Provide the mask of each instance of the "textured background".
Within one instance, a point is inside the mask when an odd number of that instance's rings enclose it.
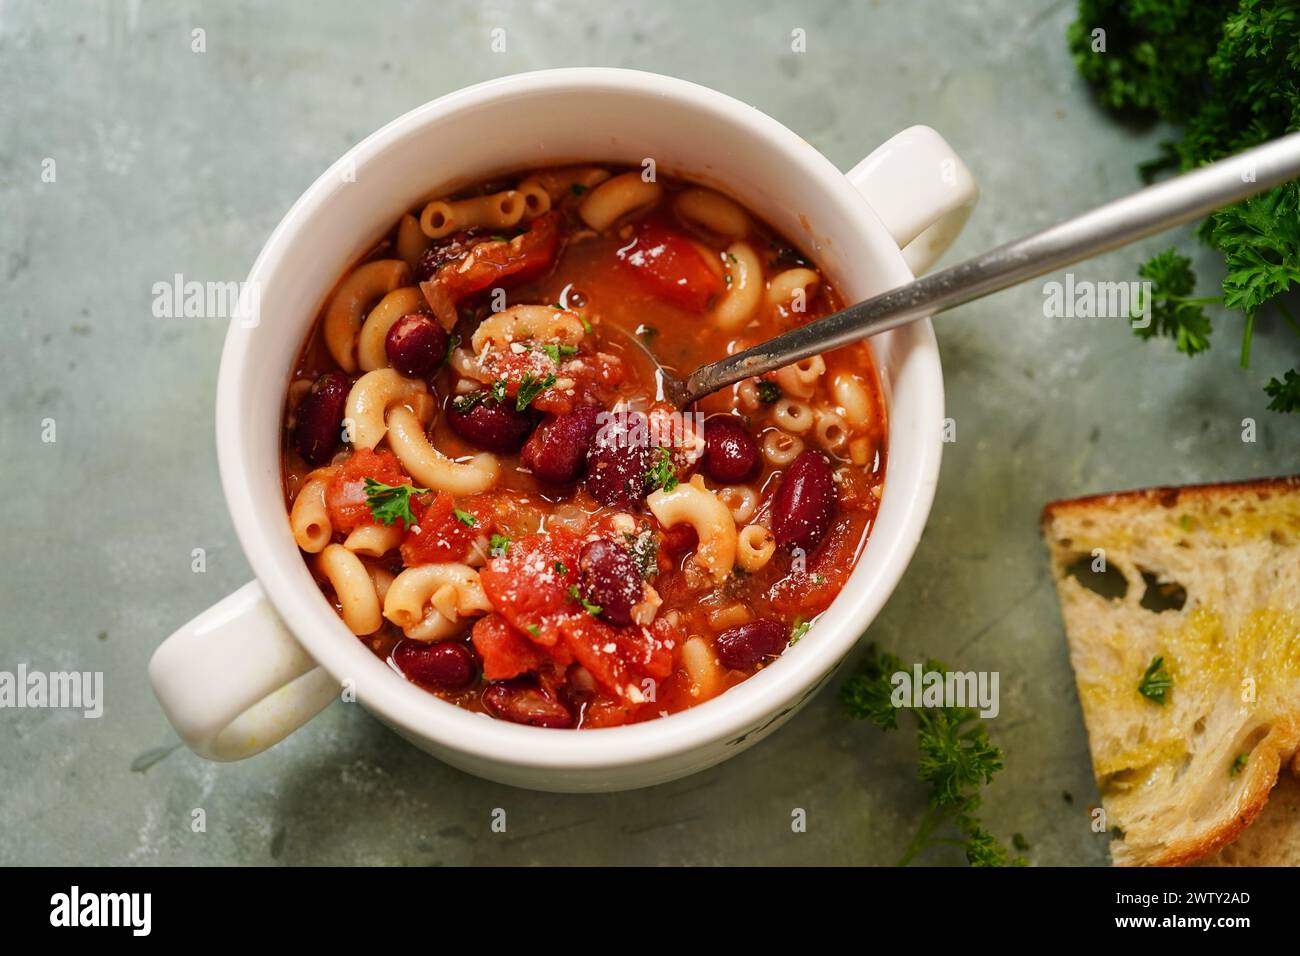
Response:
[[[773,738],[719,768],[649,791],[589,797],[528,793],[470,778],[416,751],[357,707],[338,705],[274,750],[239,765],[210,765],[177,747],[144,676],[149,654],[172,629],[250,577],[219,492],[211,424],[223,320],[154,319],[150,287],[175,275],[225,282],[242,278],[268,233],[298,194],[352,143],[402,112],[453,89],[502,74],[563,65],[616,65],[669,73],[723,90],[777,117],[845,169],[902,126],[929,123],[950,139],[982,183],[983,200],[953,255],[971,253],[1135,188],[1134,164],[1152,154],[1160,132],[1125,130],[1098,113],[1075,74],[1062,38],[1072,3],[953,3],[597,2],[280,3],[6,2],[0,3],[0,525],[0,670],[104,670],[107,712],[97,721],[62,711],[0,710],[0,861],[15,863],[885,863],[897,858],[923,808],[910,734],[887,735],[843,718],[833,686]],[[1031,863],[1105,863],[1105,838],[1091,834],[1086,809],[1097,800],[1065,644],[1036,526],[1041,503],[1054,497],[1156,483],[1253,477],[1292,471],[1300,423],[1266,413],[1260,385],[1292,362],[1281,328],[1259,330],[1251,372],[1236,369],[1237,328],[1221,327],[1211,354],[1189,362],[1165,344],[1140,345],[1119,321],[1044,320],[1041,284],[1030,284],[940,318],[938,328],[957,443],[947,446],[937,501],[916,559],[869,637],[910,660],[926,654],[1002,675],[1001,713],[989,729],[1008,756],[984,814],[997,835],[1025,834]],[[1169,239],[1077,266],[1078,279],[1128,280],[1138,259]],[[1259,442],[1239,441],[1244,416],[1259,419]],[[508,53],[489,52],[492,28],[507,29]],[[793,28],[807,30],[807,54],[789,52]],[[508,811],[508,833],[489,832],[495,807]],[[808,811],[807,833],[790,832],[794,807]],[[57,443],[40,442],[42,419],[57,420]],[[194,547],[207,549],[207,573],[191,573]],[[190,832],[194,807],[207,811],[207,833]],[[206,30],[206,53],[191,52],[193,29]],[[41,182],[44,159],[56,160],[57,182]]]

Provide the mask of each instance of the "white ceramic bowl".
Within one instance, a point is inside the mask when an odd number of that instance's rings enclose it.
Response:
[[[865,552],[843,591],[806,637],[763,671],[718,697],[679,714],[631,726],[571,732],[521,726],[461,710],[403,680],[348,631],[313,581],[290,533],[280,485],[281,411],[290,369],[310,326],[337,277],[419,201],[500,172],[577,160],[638,164],[653,157],[660,172],[705,182],[731,194],[805,249],[848,300],[859,300],[905,282],[930,264],[958,232],[978,193],[969,172],[934,130],[912,126],[878,149],[846,176],[797,135],[763,113],[717,92],[665,76],[611,69],[564,69],[512,76],[465,89],[413,110],[365,139],[322,175],[292,207],[268,240],[248,277],[259,307],[233,322],[224,347],[217,397],[217,438],[223,488],[240,541],[257,579],[192,621],[161,645],[150,664],[151,681],[166,713],[188,745],[210,759],[238,759],[266,749],[338,697],[357,701],[419,747],[468,772],[518,786],[559,791],[613,790],[652,785],[706,768],[751,746],[785,722],[822,685],[883,606],[914,553],[932,502],[940,462],[943,388],[936,342],[928,319],[872,340],[890,414],[888,470],[878,518]]]

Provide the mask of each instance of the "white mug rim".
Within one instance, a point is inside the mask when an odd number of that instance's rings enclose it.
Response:
[[[815,640],[803,641],[772,665],[715,698],[674,714],[626,726],[567,732],[519,725],[470,712],[424,691],[394,672],[377,687],[357,688],[360,702],[384,721],[403,731],[479,760],[538,769],[589,769],[620,767],[670,757],[729,738],[801,701],[829,675],[884,606],[913,555],[932,505],[942,449],[943,384],[934,330],[928,319],[909,326],[907,356],[924,380],[922,418],[935,422],[931,438],[920,437],[921,479],[911,488],[891,488],[886,475],[886,495],[903,494],[904,521],[885,552],[874,554],[873,578],[859,594],[851,578],[818,625]],[[249,273],[249,287],[259,288],[293,243],[308,241],[301,227],[338,184],[341,169],[359,169],[436,117],[508,95],[580,89],[644,93],[649,89],[716,114],[719,121],[747,125],[787,161],[817,179],[855,229],[883,251],[879,264],[895,284],[911,280],[911,273],[888,231],[843,173],[820,152],[775,119],[720,92],[679,79],[635,70],[584,67],[530,72],[490,80],[443,96],[405,113],[362,140],[321,175],[292,206],[268,238]],[[337,641],[338,617],[319,592],[307,594],[288,575],[286,561],[302,562],[298,552],[281,553],[247,501],[260,484],[251,471],[237,399],[252,336],[238,334],[233,322],[221,356],[216,405],[216,436],[222,487],[242,550],[275,609],[312,658],[338,680],[358,671],[362,656],[378,660],[360,640]],[[304,333],[313,315],[302,320]]]

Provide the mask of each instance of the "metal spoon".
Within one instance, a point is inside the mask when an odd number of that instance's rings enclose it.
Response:
[[[729,357],[701,367],[684,379],[656,361],[664,399],[682,409],[720,388],[952,308],[1202,216],[1300,176],[1300,133],[1293,133],[1263,145],[1152,186],[928,276],[876,296]]]

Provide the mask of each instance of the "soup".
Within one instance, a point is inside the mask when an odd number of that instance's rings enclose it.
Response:
[[[712,698],[769,665],[799,640],[816,640],[815,620],[839,593],[863,549],[883,493],[887,426],[878,378],[866,345],[849,346],[740,383],[682,412],[663,401],[651,355],[682,374],[842,307],[836,291],[797,248],[727,196],[645,170],[586,165],[529,171],[425,204],[403,217],[373,251],[338,281],[305,345],[285,399],[283,477],[291,529],[322,591],[354,634],[402,676],[457,706],[514,722],[551,728],[596,728],[662,717]]]

